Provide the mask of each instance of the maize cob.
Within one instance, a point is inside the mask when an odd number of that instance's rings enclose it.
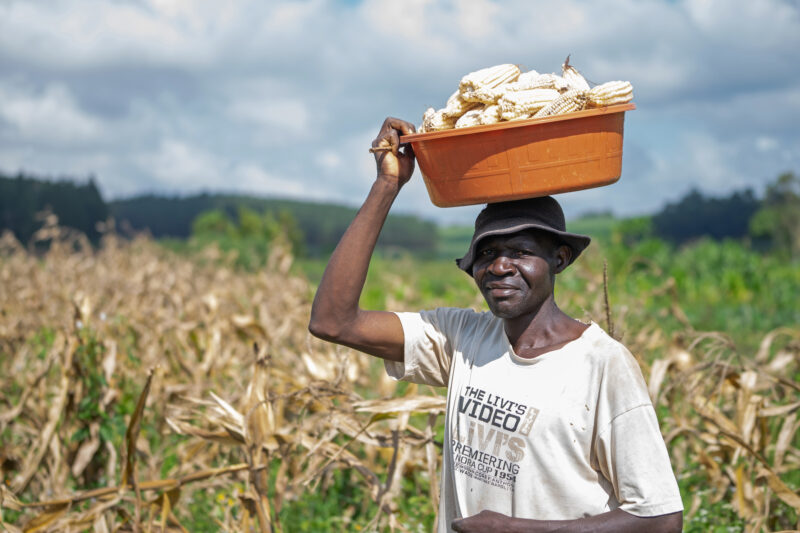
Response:
[[[584,91],[590,91],[590,86],[581,74],[573,66],[569,64],[569,54],[562,66],[562,76],[572,88]]]
[[[587,98],[587,92],[574,89],[564,92],[554,100],[537,112],[533,117],[541,117],[568,113],[581,110],[586,106]]]
[[[420,131],[424,132],[438,131],[442,130],[451,129],[455,126],[456,119],[451,118],[444,116],[444,110],[435,111],[432,107],[427,109],[423,116],[423,122]]]
[[[633,90],[630,82],[624,81],[611,81],[592,88],[587,94],[588,101],[588,105],[592,107],[601,107],[611,105],[627,103],[633,99]]]
[[[505,85],[501,87],[505,92],[538,89],[554,89],[563,92],[570,88],[569,83],[560,76],[553,74],[536,74],[538,75],[523,78],[521,77],[516,81]]]
[[[497,104],[493,104],[485,107],[480,114],[479,118],[480,124],[493,124],[499,122],[501,119],[501,107]]]
[[[526,90],[536,88],[544,88],[536,86],[536,80],[542,75],[534,70],[521,74],[516,81],[506,84],[500,87],[504,92]],[[551,87],[543,87],[547,89]]]
[[[534,113],[547,105],[559,96],[558,90],[550,89],[533,89],[529,90],[506,92],[498,102],[501,109],[501,119],[508,120],[521,115],[526,116]]]
[[[514,83],[518,83],[523,84],[529,83],[538,78],[541,74],[535,70],[531,70],[524,73],[522,73]]]
[[[505,64],[483,69],[470,73],[463,77],[459,85],[459,90],[463,99],[467,101],[471,101],[482,102],[481,98],[493,98],[490,103],[495,101],[499,96],[498,94],[496,98],[494,93],[486,90],[496,88],[504,84],[515,81],[520,76],[520,70],[516,65],[510,64]]]
[[[562,65],[562,76],[553,73],[541,74],[533,70],[521,74],[517,66],[510,64],[497,65],[469,73],[461,79],[458,90],[451,95],[445,107],[437,111],[431,108],[426,111],[420,131],[435,131],[508,121],[562,114],[581,110],[587,107],[599,107],[629,102],[633,99],[632,87],[629,82],[618,81],[610,82],[591,88],[580,72],[569,63],[569,55]]]
[[[457,120],[454,127],[456,128],[460,128],[479,125],[481,124],[480,120],[480,116],[483,110],[482,106],[481,108],[476,108],[468,111]]]
[[[458,119],[461,116],[466,112],[480,105],[473,102],[468,102],[463,99],[458,90],[448,98],[445,108],[443,109],[443,113],[446,118]]]
[[[496,103],[504,93],[506,84],[494,88],[484,87],[470,91],[466,93],[462,93],[462,98],[467,99],[469,102],[490,105]]]
[[[506,121],[512,122],[513,121],[525,120],[533,117],[533,114],[529,113],[523,113],[519,114],[504,114],[500,116]]]

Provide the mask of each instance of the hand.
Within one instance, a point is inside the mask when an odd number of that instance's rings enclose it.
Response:
[[[452,522],[451,527],[455,532],[462,533],[474,533],[507,531],[508,522],[511,518],[503,514],[487,510],[485,510],[473,516],[455,520]]]
[[[397,185],[398,189],[408,182],[414,170],[415,164],[415,159],[413,151],[409,145],[400,150],[399,136],[408,134],[415,133],[415,128],[413,124],[402,120],[390,117],[385,120],[377,137],[372,143],[372,147],[391,147],[391,151],[379,151],[374,154],[376,160],[378,179],[386,179],[391,183]]]

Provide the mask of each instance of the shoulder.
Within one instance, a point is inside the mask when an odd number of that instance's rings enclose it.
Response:
[[[489,312],[479,312],[469,308],[442,307],[429,310],[423,310],[413,314],[418,314],[424,320],[444,322],[475,323],[490,322],[495,317]]]
[[[597,323],[593,323],[583,336],[589,341],[589,356],[593,363],[598,366],[598,376],[601,380],[601,388],[605,390],[608,395],[616,397],[627,402],[631,401],[635,404],[651,403],[641,368],[637,360],[625,345],[610,336]]]
[[[425,329],[433,329],[449,336],[453,336],[464,330],[474,330],[489,327],[497,320],[491,312],[480,312],[467,308],[459,308],[444,307],[428,310],[424,310],[416,312],[404,312],[396,313],[400,318],[404,326],[413,324]]]
[[[587,341],[592,356],[604,364],[619,364],[634,365],[638,370],[639,366],[635,358],[626,346],[612,337],[596,323],[592,322],[582,336]]]

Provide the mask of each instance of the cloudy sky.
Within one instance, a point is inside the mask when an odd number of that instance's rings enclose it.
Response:
[[[558,71],[566,55],[592,83],[624,78],[633,82],[638,110],[627,113],[622,180],[613,186],[560,196],[569,216],[605,208],[623,216],[653,211],[695,187],[714,195],[751,185],[758,193],[783,170],[800,171],[800,3],[795,0],[562,0],[557,2],[468,0],[57,0],[43,2],[0,0],[0,171],[82,178],[93,174],[106,198],[120,198],[146,192],[189,194],[201,191],[232,191],[358,204],[374,179],[374,163],[367,150],[384,117],[391,114],[418,124],[426,106],[441,107],[464,73],[497,63],[514,63],[543,72]],[[470,222],[476,208],[439,209],[431,205],[418,172],[398,201],[397,209],[445,222]]]

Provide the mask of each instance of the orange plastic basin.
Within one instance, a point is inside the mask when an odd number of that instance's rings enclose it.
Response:
[[[432,202],[440,208],[494,202],[540,196],[602,186],[616,182],[621,175],[624,111],[635,109],[635,105],[631,103],[548,117],[402,136],[399,142],[411,144]]]

